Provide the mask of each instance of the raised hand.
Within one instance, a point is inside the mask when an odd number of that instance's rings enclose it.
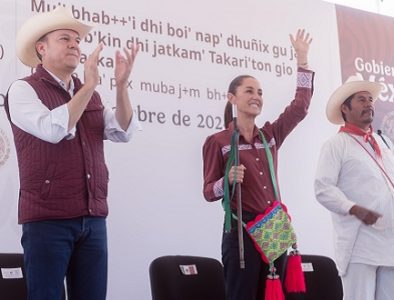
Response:
[[[295,37],[294,38],[292,34],[290,34],[290,40],[295,51],[296,52],[297,64],[299,67],[306,68],[308,67],[308,55],[309,47],[312,41],[312,38],[311,38],[309,33],[306,33],[304,29],[298,29]]]
[[[126,48],[123,49],[125,56],[124,56],[119,52],[121,51],[116,51],[115,58],[115,78],[117,87],[124,87],[127,85],[127,81],[130,75],[133,65],[134,62],[139,49],[138,46],[133,44],[132,48],[129,52]]]
[[[99,82],[99,76],[98,63],[100,56],[100,54],[103,49],[103,44],[100,43],[96,48],[88,57],[84,64],[84,79],[85,85],[86,85],[94,89],[97,85]]]

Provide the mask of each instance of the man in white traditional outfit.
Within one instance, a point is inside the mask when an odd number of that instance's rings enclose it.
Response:
[[[315,191],[317,199],[324,207],[331,211],[335,236],[334,242],[337,266],[342,280],[345,300],[391,300],[394,296],[394,219],[394,166],[393,145],[387,137],[374,133],[371,126],[374,115],[374,104],[382,89],[382,84],[362,80],[356,76],[352,76],[332,94],[327,104],[326,112],[328,120],[332,123],[341,126],[338,133],[327,141],[322,147],[315,180]]]

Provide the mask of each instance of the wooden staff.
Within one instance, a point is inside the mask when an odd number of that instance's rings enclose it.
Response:
[[[236,196],[237,218],[237,224],[238,236],[239,252],[240,268],[243,269],[245,268],[244,249],[243,231],[242,216],[242,207],[241,188],[241,184],[239,181],[236,185]],[[239,130],[237,126],[237,107],[233,103],[232,108],[234,131],[236,132],[235,147],[235,160],[234,165],[238,167],[240,165],[239,152]]]

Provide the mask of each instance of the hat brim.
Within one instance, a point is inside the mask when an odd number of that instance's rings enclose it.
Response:
[[[341,125],[345,123],[345,122],[342,116],[341,106],[346,99],[352,95],[359,92],[365,91],[370,93],[375,103],[383,87],[380,83],[365,81],[353,81],[345,83],[336,90],[333,93],[329,99],[326,108],[326,115],[328,120],[332,123],[337,125]]]
[[[22,63],[30,67],[35,67],[41,62],[37,56],[35,45],[37,41],[46,34],[53,31],[63,29],[72,30],[78,33],[82,40],[93,27],[93,24],[83,23],[72,17],[72,13],[63,7],[57,7],[54,11],[48,12],[35,15],[27,20],[18,31],[16,39],[16,54]]]

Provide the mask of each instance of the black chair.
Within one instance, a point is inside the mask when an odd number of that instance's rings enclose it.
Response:
[[[5,300],[27,300],[27,292],[25,278],[25,274],[23,258],[23,254],[17,253],[0,253],[0,268],[1,272],[0,277],[0,299]]]
[[[19,253],[0,253],[0,300],[27,300],[27,290],[25,278],[25,274],[23,254]],[[66,299],[65,289],[63,289],[62,300]]]
[[[150,282],[151,286],[152,300],[225,300],[225,295],[223,265],[217,260],[212,258],[191,256],[163,256],[153,260],[149,268]]]
[[[307,290],[305,294],[290,294],[286,295],[286,300],[343,300],[343,294],[342,283],[335,264],[331,258],[325,256],[313,255],[301,255]]]

